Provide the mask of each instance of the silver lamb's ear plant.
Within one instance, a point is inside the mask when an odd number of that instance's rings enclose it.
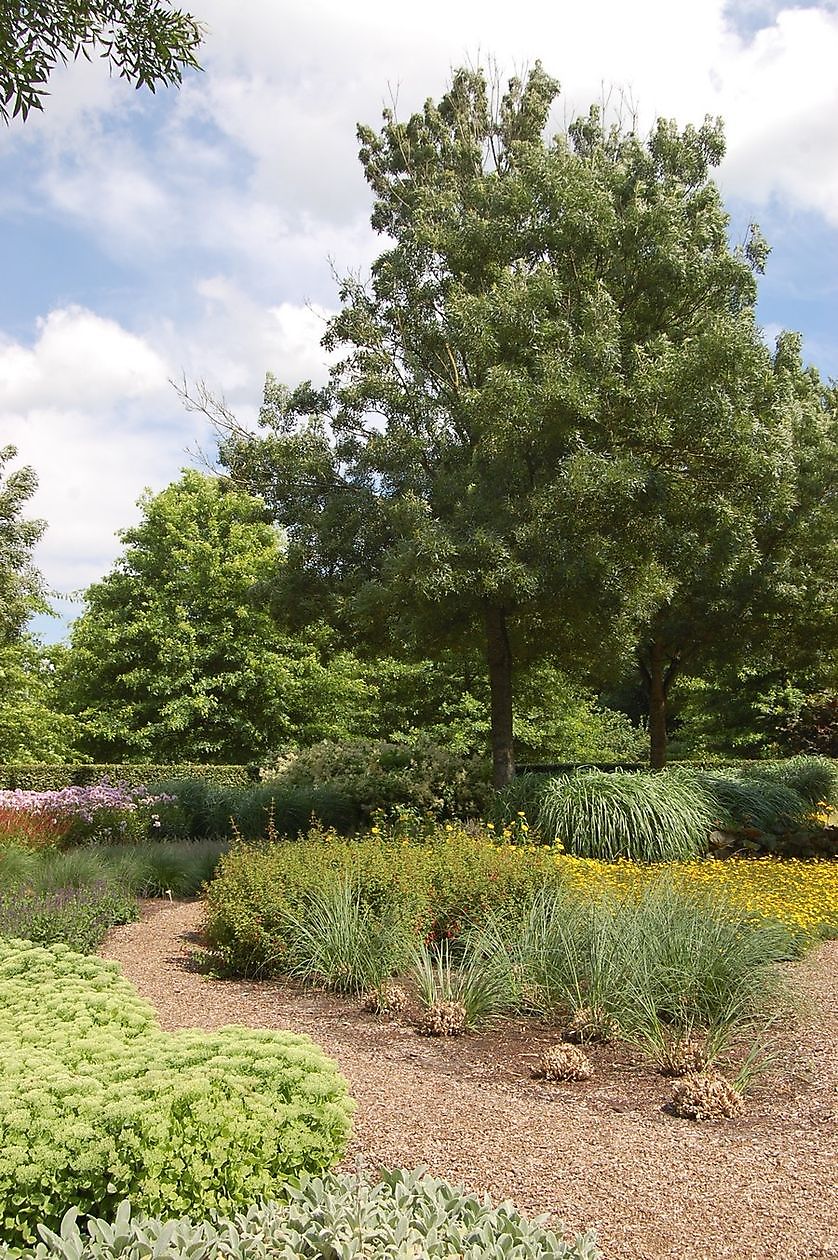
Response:
[[[217,1260],[332,1260],[339,1253],[343,1260],[405,1260],[420,1256],[425,1260],[482,1260],[489,1255],[511,1260],[602,1260],[593,1233],[566,1239],[543,1218],[524,1219],[509,1202],[494,1206],[487,1196],[479,1197],[421,1171],[394,1170],[382,1172],[378,1180],[370,1181],[361,1175],[339,1174],[303,1178],[297,1187],[289,1187],[284,1202],[255,1203],[231,1219],[219,1217],[198,1225],[187,1219],[168,1222],[143,1218],[132,1220],[127,1204],[121,1204],[114,1222],[88,1221],[86,1235],[79,1231],[75,1209],[66,1216],[59,1234],[45,1229],[38,1247],[18,1251],[0,1242],[0,1260]]]

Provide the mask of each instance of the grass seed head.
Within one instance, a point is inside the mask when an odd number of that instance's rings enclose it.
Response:
[[[675,1087],[669,1108],[674,1115],[698,1121],[732,1118],[740,1112],[743,1106],[743,1096],[722,1076],[716,1073],[689,1073],[681,1079]]]
[[[532,1072],[533,1076],[541,1079],[565,1081],[577,1081],[590,1079],[593,1071],[592,1065],[586,1055],[576,1046],[566,1043],[559,1043],[546,1051]]]

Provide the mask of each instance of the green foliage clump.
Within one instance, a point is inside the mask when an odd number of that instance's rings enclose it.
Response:
[[[578,856],[608,860],[627,859],[649,862],[690,859],[706,851],[712,819],[711,803],[707,794],[691,775],[675,771],[653,774],[614,774],[592,771],[552,780],[544,790],[538,820],[541,831],[550,843],[561,842],[567,851]]]
[[[0,939],[0,999],[5,1013],[0,1039],[0,1215],[4,1235],[10,1243],[31,1243],[39,1223],[55,1228],[69,1203],[86,1213],[113,1214],[122,1200],[129,1197],[140,1211],[170,1215],[230,1210],[280,1193],[291,1178],[325,1169],[341,1157],[348,1134],[351,1104],[334,1065],[303,1035],[227,1028],[208,1035],[195,1030],[171,1034],[159,1030],[152,1010],[111,963],[82,956],[58,944],[47,949],[25,942]]]
[[[76,1209],[69,1210],[62,1221],[59,1233],[43,1230],[40,1246],[21,1250],[0,1242],[0,1260],[140,1260],[147,1255],[200,1256],[207,1260],[259,1260],[268,1253],[278,1260],[347,1260],[362,1253],[366,1260],[387,1260],[394,1256],[421,1256],[425,1260],[479,1260],[484,1256],[501,1255],[510,1260],[600,1260],[593,1234],[580,1235],[571,1241],[537,1221],[529,1222],[509,1204],[493,1206],[487,1197],[479,1197],[422,1172],[385,1171],[375,1183],[349,1173],[305,1178],[299,1188],[289,1189],[282,1201],[255,1204],[231,1219],[217,1218],[212,1221],[132,1219],[130,1203],[120,1203],[112,1222],[92,1218],[81,1229]]]
[[[479,758],[462,756],[450,749],[420,738],[408,744],[371,740],[344,742],[324,741],[281,761],[265,772],[284,785],[296,787],[331,787],[350,799],[366,818],[378,810],[397,810],[400,806],[416,809],[441,817],[470,817],[479,815],[487,798],[489,777],[488,766]]]
[[[290,973],[303,964],[322,981],[357,988],[366,973],[366,947],[347,972],[351,949],[338,950],[337,943],[361,923],[371,951],[373,941],[389,938],[394,968],[405,938],[458,941],[470,924],[481,920],[491,910],[521,906],[538,882],[557,877],[536,862],[525,862],[512,846],[495,847],[486,835],[448,824],[426,839],[408,840],[396,828],[355,842],[317,831],[300,841],[259,846],[234,846],[219,862],[216,877],[207,889],[206,936],[225,967],[237,975]],[[317,948],[312,926],[317,921],[326,933],[323,944]],[[326,940],[336,968],[325,975]],[[386,957],[375,948],[374,958]]]
[[[38,892],[28,889],[11,894],[0,891],[0,936],[25,939],[43,945],[63,944],[82,954],[92,953],[101,943],[108,929],[115,925],[131,922],[139,916],[135,899],[125,891],[101,881],[82,888],[63,887],[51,892]]]
[[[800,756],[785,760],[761,763],[756,762],[742,768],[741,773],[743,778],[778,786],[796,794],[810,805],[826,802],[832,804],[838,802],[838,762],[830,758],[817,756]]]
[[[246,839],[255,839],[265,834],[269,824],[281,836],[295,837],[307,830],[313,818],[325,825],[345,832],[353,830],[359,822],[359,812],[354,802],[338,786],[331,784],[287,784],[281,781],[226,786],[212,783],[201,777],[168,780],[155,784],[155,791],[176,796],[178,803],[169,829],[194,839],[209,839],[231,836],[233,829]]]

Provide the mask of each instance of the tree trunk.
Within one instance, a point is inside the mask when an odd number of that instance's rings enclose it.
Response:
[[[494,787],[502,787],[511,782],[515,773],[513,742],[512,675],[512,657],[507,628],[505,611],[501,608],[492,606],[486,609],[484,617],[487,657],[491,697],[491,728]]]
[[[661,644],[655,640],[651,646],[648,667],[649,710],[650,764],[651,768],[657,770],[665,767],[667,758],[667,725],[666,721],[667,681],[664,676],[664,670]]]

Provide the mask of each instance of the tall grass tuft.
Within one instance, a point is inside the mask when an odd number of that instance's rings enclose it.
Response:
[[[707,792],[714,805],[714,822],[718,822],[723,830],[737,830],[744,827],[757,829],[762,832],[780,831],[798,827],[803,823],[810,809],[799,794],[781,782],[765,779],[749,778],[714,772],[698,772],[695,777]]]
[[[467,944],[468,960],[480,958],[504,979],[513,1007],[556,1021],[584,1007],[600,1007],[616,984],[608,982],[607,974],[615,958],[610,938],[603,944],[603,926],[608,929],[609,921],[601,900],[585,901],[556,887],[536,891],[519,920],[495,914],[469,936]]]
[[[476,1030],[498,1015],[514,1007],[514,989],[503,966],[475,951],[471,951],[465,958],[454,962],[448,940],[429,948],[424,942],[414,948],[412,958],[412,972],[420,1005],[425,1012],[444,1012],[448,1007],[448,1019],[454,1022],[446,1031],[458,1032]]]
[[[739,772],[744,779],[773,784],[794,792],[810,805],[826,802],[833,804],[838,802],[838,761],[825,757],[801,755],[790,759],[775,762],[755,763],[742,768]]]
[[[507,992],[510,1006],[558,1022],[569,1021],[593,1037],[618,1032],[663,1064],[687,1043],[700,1044],[705,1062],[712,1062],[734,1038],[753,1034],[789,1005],[790,999],[777,963],[797,956],[800,941],[791,930],[717,898],[686,894],[663,878],[633,897],[608,892],[592,899],[558,889],[538,890],[517,922],[495,915],[467,938],[466,965],[487,965]]]
[[[624,901],[619,916],[621,947],[629,963],[613,1013],[624,1035],[663,1062],[673,1047],[692,1041],[702,1045],[705,1062],[712,1062],[733,1040],[746,1034],[750,1037],[792,1004],[788,989],[777,965],[799,955],[800,942],[793,932],[782,925],[716,897],[689,895],[662,878],[647,888],[638,898]]]
[[[643,862],[687,860],[706,852],[712,819],[711,801],[693,775],[678,771],[626,774],[591,771],[551,780],[545,789],[538,820],[540,829],[549,843],[561,842],[570,854],[604,860],[628,859]]]
[[[311,893],[296,913],[288,912],[287,955],[283,970],[303,983],[317,985],[343,992],[360,994],[377,988],[405,963],[410,947],[410,938],[405,924],[394,915],[385,912],[377,914],[361,898],[359,889],[351,879],[344,880]]]

